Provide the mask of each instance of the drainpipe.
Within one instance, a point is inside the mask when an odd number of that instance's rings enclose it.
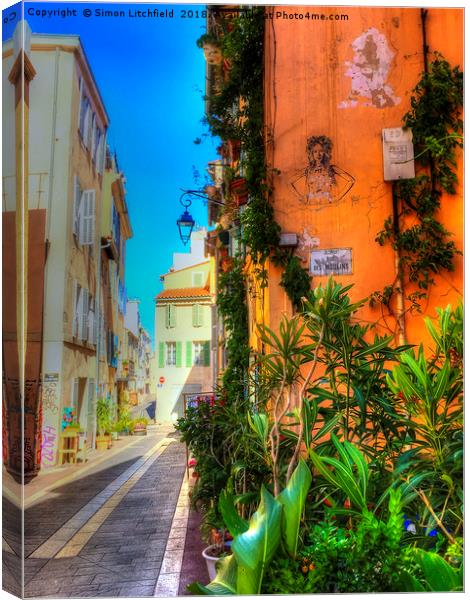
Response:
[[[400,345],[406,344],[405,317],[405,307],[404,284],[403,272],[400,265],[401,259],[400,249],[397,247],[395,251],[395,272],[399,289],[396,294],[396,305],[397,321],[399,328],[398,337],[398,341]],[[393,216],[393,227],[395,239],[397,238],[400,232],[399,221],[398,196],[396,190],[396,184],[392,183],[392,190]]]
[[[399,290],[397,294],[396,308],[397,314],[397,320],[399,328],[399,344],[406,344],[405,313],[404,280],[402,271],[400,267],[400,261],[401,257],[399,247],[395,252],[395,272],[398,280]],[[424,71],[428,75],[428,52],[426,23],[428,12],[425,8],[420,9]],[[396,191],[395,182],[392,186],[393,218],[393,226],[395,238],[399,235],[400,231],[399,222],[398,197]],[[434,165],[431,158],[430,169],[432,187],[433,193],[435,189]]]
[[[97,329],[96,358],[96,371],[95,394],[95,405],[98,399],[100,371],[100,348],[101,324],[100,311],[101,289],[102,252],[102,250],[108,248],[111,244],[109,240],[105,245],[99,244],[98,271],[96,290],[96,308],[95,321]],[[94,421],[92,433],[92,448],[94,448],[96,439],[96,429],[97,425],[96,420],[96,412],[94,409],[93,416]]]

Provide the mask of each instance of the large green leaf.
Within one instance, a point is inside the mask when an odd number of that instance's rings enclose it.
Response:
[[[282,520],[282,531],[287,550],[292,557],[296,557],[299,535],[300,523],[306,499],[312,479],[311,472],[304,460],[301,459],[293,473],[291,478],[287,486],[276,498],[284,508]]]
[[[251,428],[257,435],[262,446],[265,447],[269,431],[269,424],[267,415],[262,413],[256,413],[252,415],[248,414],[248,420]]]
[[[265,569],[277,550],[281,537],[281,521],[282,507],[263,486],[261,492],[261,501],[258,509],[251,518],[248,530],[235,538],[232,544],[232,550],[237,560],[238,568],[237,594],[259,594]]]
[[[453,568],[440,556],[434,552],[428,552],[421,549],[416,549],[416,556],[425,576],[426,581],[431,591],[442,592],[457,591],[462,590],[463,580],[459,571]]]
[[[226,526],[233,537],[245,532],[248,529],[249,525],[248,521],[239,516],[234,504],[234,496],[227,490],[223,490],[220,495],[219,500],[219,508]]]
[[[403,571],[399,576],[400,584],[401,591],[408,592],[424,592],[426,591],[422,584],[417,580],[418,579],[406,571]]]
[[[220,559],[217,563],[217,574],[213,581],[206,586],[196,583],[188,585],[188,590],[195,595],[237,595],[237,563],[234,554]]]

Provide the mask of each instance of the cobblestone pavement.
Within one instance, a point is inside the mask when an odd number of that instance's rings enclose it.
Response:
[[[174,433],[148,435],[137,444],[115,456],[110,464],[104,462],[95,470],[78,480],[56,488],[41,501],[25,511],[25,597],[138,597],[154,595],[161,571],[168,573],[180,570],[188,510],[185,484],[181,485],[185,469],[185,449]],[[171,561],[181,555],[177,567]],[[176,587],[173,596],[178,593],[177,580]]]

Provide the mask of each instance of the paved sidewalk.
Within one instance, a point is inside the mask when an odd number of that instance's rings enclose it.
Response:
[[[185,449],[175,433],[159,429],[157,433],[144,437],[136,444],[111,457],[78,479],[50,490],[25,512],[26,545],[25,578],[25,597],[132,597],[153,596],[161,572],[175,567],[167,561],[184,549],[187,514],[186,490],[179,495],[185,469]],[[178,572],[175,595],[178,589],[179,576]]]

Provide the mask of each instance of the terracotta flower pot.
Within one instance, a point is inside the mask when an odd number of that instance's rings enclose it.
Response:
[[[96,446],[97,450],[104,450],[108,449],[108,440],[107,436],[97,436],[96,439]]]

